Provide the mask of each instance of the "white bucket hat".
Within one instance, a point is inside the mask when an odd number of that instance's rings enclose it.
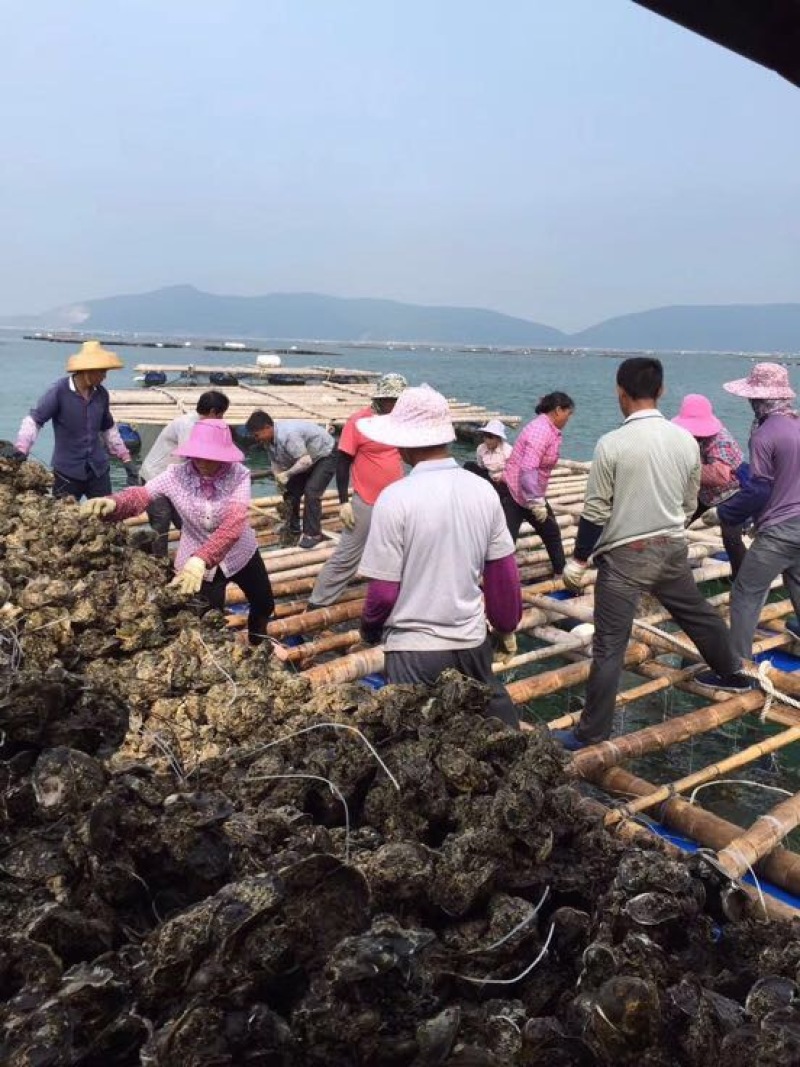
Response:
[[[485,425],[479,428],[480,433],[493,435],[498,437],[505,441],[507,440],[505,425],[498,419],[493,419],[488,421]]]
[[[363,418],[358,420],[357,427],[370,439],[382,444],[400,448],[422,448],[445,444],[456,440],[447,398],[424,383],[418,387],[408,388],[402,392],[391,414]]]

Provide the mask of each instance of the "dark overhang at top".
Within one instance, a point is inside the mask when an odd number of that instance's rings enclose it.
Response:
[[[743,56],[775,71],[794,84],[800,86],[800,0],[633,0],[641,5]]]

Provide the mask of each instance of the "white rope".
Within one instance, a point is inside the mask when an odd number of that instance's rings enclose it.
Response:
[[[792,793],[779,787],[770,785],[753,780],[739,779],[730,779],[726,778],[707,782],[698,785],[690,795],[688,799],[688,803],[693,804],[697,793],[704,789],[723,784],[745,785],[763,789],[769,791],[776,792],[788,797],[794,796]],[[762,816],[763,819],[768,816]]]
[[[544,945],[533,961],[519,974],[509,979],[498,979],[489,977],[477,978],[453,972],[445,972],[456,978],[478,985],[512,985],[522,980],[534,969],[543,958],[547,952],[555,930],[555,924],[551,923]]]
[[[331,792],[341,803],[344,809],[345,819],[345,862],[349,864],[350,852],[350,814],[348,805],[344,796],[337,786],[331,780],[319,775],[303,773],[293,773],[289,774],[276,774],[247,776],[244,780],[248,782],[287,779],[303,779],[312,780],[324,783],[328,786]]]
[[[497,941],[486,947],[480,947],[467,951],[466,955],[482,954],[487,953],[496,949],[508,941],[517,933],[528,925],[536,916],[550,893],[550,888],[548,884],[545,888],[541,897],[530,913],[523,920]]]

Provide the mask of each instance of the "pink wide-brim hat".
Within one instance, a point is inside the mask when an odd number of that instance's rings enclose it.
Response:
[[[789,399],[794,398],[796,394],[789,383],[788,371],[786,367],[780,364],[768,362],[764,362],[753,365],[748,377],[724,383],[723,388],[731,394],[750,399]]]
[[[230,428],[224,420],[210,419],[201,419],[195,424],[187,441],[175,450],[175,455],[189,458],[227,463],[241,462],[244,458],[244,454],[233,442]]]
[[[426,384],[416,387],[407,388],[401,394],[391,414],[358,419],[357,427],[367,437],[379,443],[399,448],[422,448],[446,444],[454,441],[456,436],[453,426],[448,402],[446,398]]]
[[[684,397],[678,414],[670,421],[691,433],[694,437],[711,437],[717,434],[722,428],[722,422],[714,415],[711,401],[702,394],[689,394]]]

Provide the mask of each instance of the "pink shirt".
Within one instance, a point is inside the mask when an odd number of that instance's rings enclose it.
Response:
[[[365,503],[372,506],[384,488],[390,484],[404,477],[404,469],[399,452],[396,448],[375,442],[366,437],[357,427],[357,420],[375,415],[372,407],[365,407],[357,412],[348,419],[342,431],[338,446],[339,450],[354,458],[351,468],[351,479],[354,490]]]
[[[513,449],[509,442],[501,441],[497,448],[491,449],[483,442],[477,446],[476,455],[477,461],[490,475],[492,481],[503,481],[505,467]]]
[[[551,474],[559,459],[562,434],[546,414],[541,414],[524,427],[515,443],[505,468],[505,481],[514,500],[522,506],[526,506],[531,500],[545,497]]]
[[[203,478],[190,460],[184,463],[172,465],[144,486],[130,488],[113,495],[117,507],[111,519],[120,520],[142,513],[154,498],[163,496],[169,499],[180,516],[183,523],[175,561],[175,569],[179,572],[191,555],[202,558],[207,564],[206,579],[210,581],[219,565],[227,578],[235,574],[247,564],[257,549],[256,536],[248,521],[251,481],[250,471],[241,463],[223,464],[213,478]]]

